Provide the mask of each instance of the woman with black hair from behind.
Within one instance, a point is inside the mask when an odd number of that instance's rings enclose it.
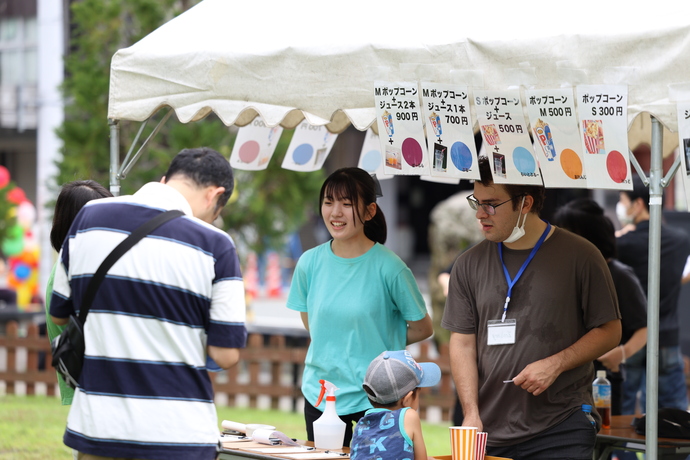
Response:
[[[608,264],[616,290],[622,319],[622,335],[620,345],[597,359],[594,366],[598,370],[607,370],[607,378],[611,381],[612,391],[612,415],[621,415],[625,358],[632,356],[646,344],[646,308],[647,300],[641,285],[632,268],[616,260],[616,242],[614,225],[597,202],[586,198],[581,198],[572,201],[557,210],[553,219],[554,224],[581,236],[593,243],[601,252]]]
[[[63,185],[56,201],[50,237],[51,246],[59,252],[75,217],[83,207],[91,200],[113,196],[109,191],[96,181],[90,180],[78,180]],[[59,335],[66,326],[58,326],[54,324],[49,313],[50,309],[50,301],[52,294],[56,265],[54,265],[47,284],[45,305],[46,311],[46,325],[50,342]],[[70,388],[58,373],[58,380],[62,404],[71,405],[75,389]]]
[[[331,236],[331,240],[304,253],[297,262],[286,306],[300,312],[303,322],[311,337],[302,382],[308,440],[314,441],[313,422],[321,416],[324,405],[315,408],[321,387],[318,380],[325,379],[338,387],[336,411],[346,425],[344,445],[348,447],[352,436],[352,427],[371,406],[362,385],[366,371],[371,361],[385,350],[403,350],[405,346],[428,338],[433,332],[431,319],[412,272],[398,256],[383,245],[387,235],[385,218],[377,203],[377,183],[365,170],[352,167],[337,170],[327,178],[322,187],[319,199],[321,216]]]

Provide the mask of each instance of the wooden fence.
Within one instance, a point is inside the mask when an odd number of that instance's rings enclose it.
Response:
[[[257,408],[259,397],[269,397],[271,408],[278,409],[281,398],[291,398],[294,407],[301,396],[300,385],[302,371],[307,349],[305,343],[293,344],[289,338],[279,335],[250,334],[246,348],[241,351],[240,363],[229,370],[210,374],[216,395],[225,395],[230,406],[235,405],[240,394],[248,397],[249,407]],[[17,322],[11,321],[6,324],[5,335],[0,335],[0,354],[4,349],[6,353],[6,369],[0,369],[0,382],[6,382],[6,394],[15,394],[17,383],[25,383],[27,396],[36,394],[36,383],[46,384],[47,395],[56,396],[57,377],[50,363],[51,359],[50,345],[47,337],[39,335],[38,325],[32,324],[28,325],[25,336],[20,336]],[[455,394],[452,382],[447,347],[442,348],[435,359],[430,358],[432,344],[425,342],[419,345],[419,352],[415,358],[420,362],[435,362],[441,367],[442,375],[440,384],[435,387],[421,389],[420,416],[426,420],[429,408],[437,407],[444,421],[450,420],[455,402]],[[18,356],[26,356],[26,362],[18,363]],[[46,365],[39,369],[41,361]]]

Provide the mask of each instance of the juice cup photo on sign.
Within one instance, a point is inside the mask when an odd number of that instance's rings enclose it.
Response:
[[[438,143],[434,143],[434,170],[439,172],[446,171],[447,167],[447,147]]]
[[[493,153],[493,161],[494,169],[493,171],[495,176],[506,178],[507,174],[506,170],[506,166],[505,155],[500,154],[496,153]]]
[[[385,155],[385,166],[399,170],[403,169],[401,161],[402,156],[399,148],[391,146],[386,146]]]

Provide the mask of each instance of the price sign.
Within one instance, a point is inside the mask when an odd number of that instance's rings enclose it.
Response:
[[[329,132],[325,126],[315,126],[303,121],[296,128],[282,164],[283,169],[299,171],[313,171],[321,169],[325,160],[330,152],[338,135]]]
[[[479,172],[477,166],[477,154],[474,140],[473,123],[470,111],[470,105],[469,92],[467,86],[462,86],[425,82],[421,82],[421,89],[422,110],[428,141],[428,153],[431,165],[431,175],[438,177],[470,179],[480,179]]]
[[[388,174],[429,175],[429,164],[419,102],[418,86],[416,82],[392,82],[376,81],[374,89],[378,128],[382,151],[384,158],[384,172]]]
[[[682,170],[677,172],[682,176],[686,197],[686,203],[690,211],[690,124],[690,101],[685,101],[677,103],[678,121],[679,149],[679,153],[681,156]]]
[[[249,124],[243,127],[239,128],[230,158],[230,163],[233,168],[244,170],[251,170],[256,171],[266,169],[270,160],[272,157],[283,130],[283,127],[278,126],[271,128],[266,126],[262,120],[257,117]]]
[[[586,188],[587,184],[577,114],[575,108],[574,92],[572,88],[562,88],[543,90],[525,90],[526,102],[534,143],[534,151],[539,163],[545,187],[560,188]]]
[[[538,164],[534,155],[531,141],[529,137],[523,113],[519,90],[497,91],[474,90],[474,99],[478,122],[485,144],[485,150],[492,165],[493,179],[495,183],[502,183],[542,185],[542,179]]]
[[[576,88],[579,121],[588,187],[595,188],[626,190],[632,190],[631,172],[630,168],[627,129],[627,86],[621,85],[581,85]]]

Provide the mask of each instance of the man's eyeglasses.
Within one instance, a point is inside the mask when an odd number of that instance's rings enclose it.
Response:
[[[495,205],[485,203],[481,203],[472,195],[467,196],[467,200],[471,208],[476,211],[481,207],[484,212],[489,215],[495,215],[496,211],[496,208],[506,203],[510,202],[514,198],[511,198],[503,202],[499,203]]]

